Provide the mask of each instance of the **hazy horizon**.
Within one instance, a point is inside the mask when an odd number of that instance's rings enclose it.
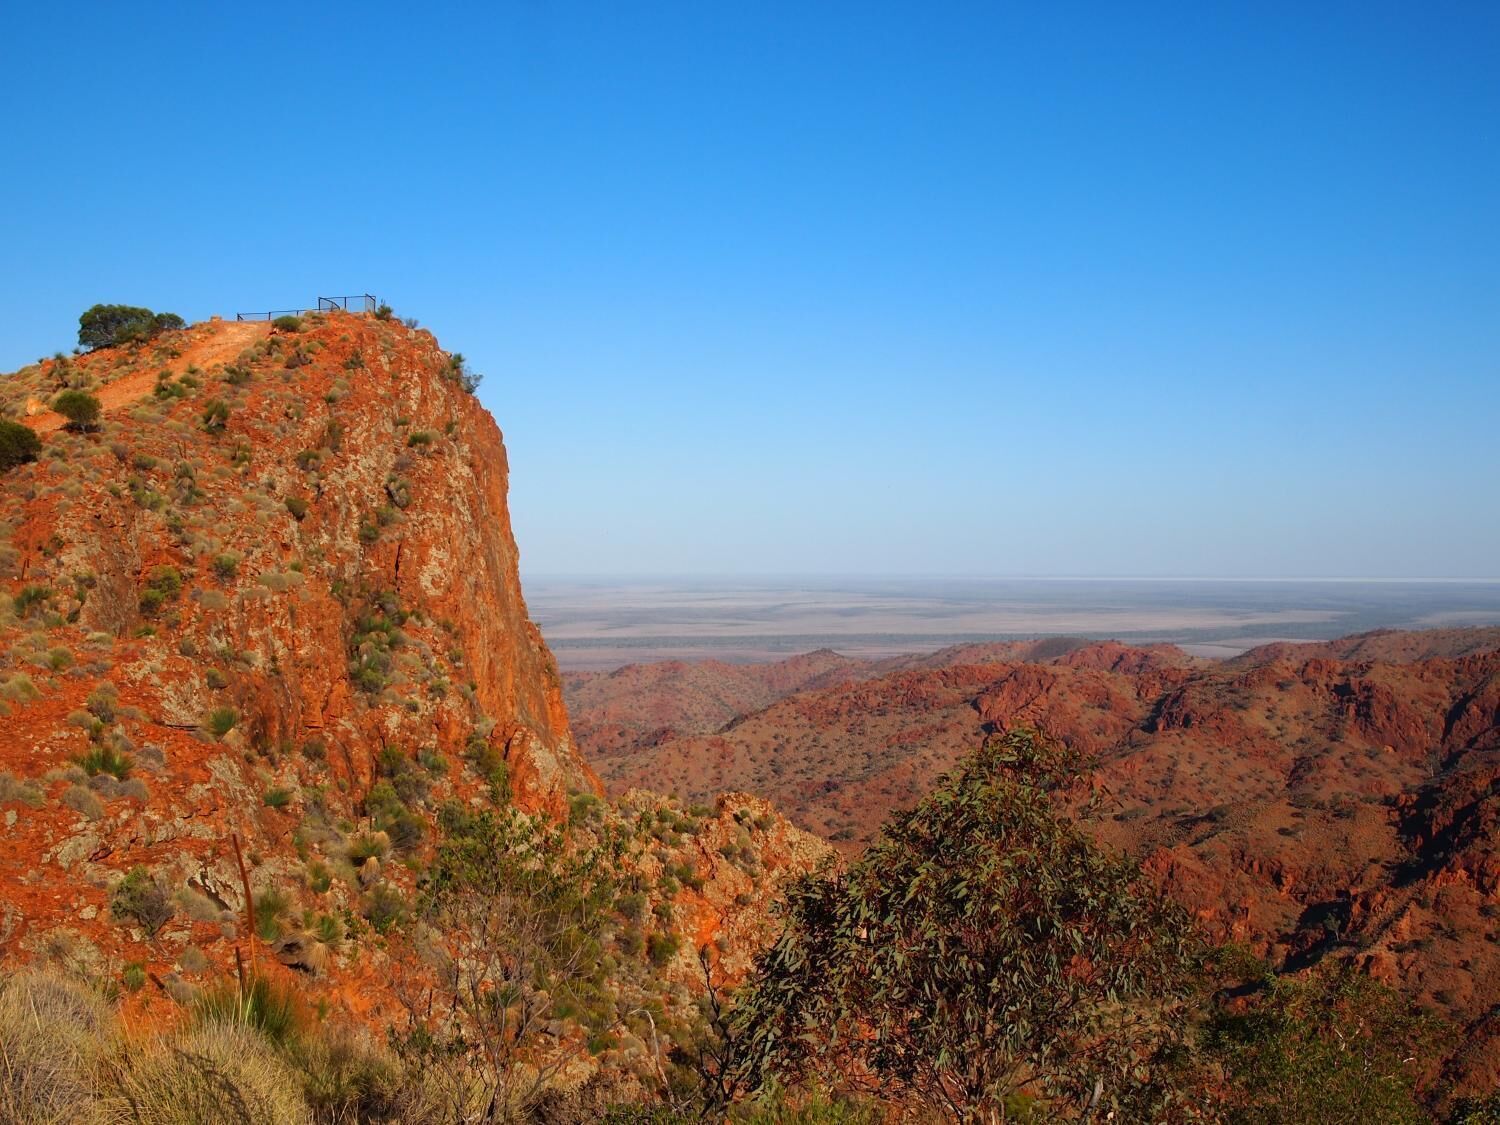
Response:
[[[549,578],[533,575],[522,578],[527,606],[564,669],[597,669],[660,659],[770,660],[827,647],[848,655],[879,656],[938,649],[954,644],[1052,635],[1179,645],[1196,655],[1229,656],[1267,642],[1323,640],[1376,629],[1500,626],[1500,581],[1425,581],[1018,578],[847,576]]]

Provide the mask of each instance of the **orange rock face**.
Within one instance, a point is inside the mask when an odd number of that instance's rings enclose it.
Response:
[[[506,503],[507,465],[501,434],[429,333],[366,317],[333,312],[290,334],[263,324],[209,322],[146,344],[39,364],[0,381],[0,405],[44,434],[44,456],[0,477],[0,800],[7,846],[0,850],[0,956],[29,956],[61,942],[107,967],[138,959],[160,976],[187,972],[204,957],[222,968],[243,945],[243,896],[230,842],[238,833],[251,860],[251,887],[289,897],[284,931],[302,909],[331,916],[358,905],[359,885],[308,892],[310,865],[343,863],[341,842],[375,826],[366,798],[377,781],[419,777],[423,801],[472,798],[500,768],[520,805],[562,814],[569,792],[599,788],[573,746],[554,661],[525,610]],[[147,867],[177,904],[155,937],[117,911],[111,888],[135,865]],[[91,390],[105,405],[99,431],[73,434],[50,411],[26,411],[67,385]],[[399,893],[411,877],[388,855],[384,876]]]

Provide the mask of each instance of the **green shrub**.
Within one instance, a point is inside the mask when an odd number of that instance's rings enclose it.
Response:
[[[153,568],[148,577],[146,587],[141,596],[139,604],[143,613],[153,613],[168,601],[176,598],[180,593],[182,585],[181,573],[173,566],[164,563]]]
[[[69,429],[80,431],[90,430],[95,427],[102,410],[102,404],[98,398],[84,391],[76,390],[68,390],[58,395],[52,402],[52,408],[67,419]]]
[[[285,508],[292,517],[299,522],[305,518],[309,506],[306,500],[295,496],[287,496],[284,502]]]
[[[915,809],[894,816],[874,845],[846,869],[805,877],[787,890],[782,934],[764,954],[738,1008],[742,1039],[763,1080],[787,1082],[830,1070],[907,1084],[914,1099],[964,1118],[1002,1118],[1011,1099],[1021,1094],[1051,1105],[1083,1106],[1103,1094],[1099,1119],[1157,1120],[1160,1070],[1143,1067],[1142,1060],[1173,1057],[1181,1048],[1200,952],[1183,911],[1160,896],[1135,863],[1102,850],[1057,809],[1058,796],[1083,782],[1086,762],[1020,729],[994,739],[957,766]]]
[[[238,713],[231,707],[220,707],[212,710],[207,719],[207,728],[216,738],[221,738],[234,728],[238,721]]]
[[[106,773],[122,781],[128,777],[133,767],[133,759],[128,753],[124,753],[111,746],[92,746],[86,753],[75,758],[75,763],[91,777]]]
[[[647,941],[647,950],[651,963],[658,968],[664,967],[675,957],[680,948],[680,940],[677,935],[652,932]]]
[[[293,794],[291,790],[284,788],[275,787],[266,789],[263,795],[263,803],[268,807],[276,809],[283,809],[289,804]]]
[[[42,445],[41,440],[31,428],[8,419],[0,419],[0,472],[6,471],[21,464],[34,461],[41,451]]]
[[[431,431],[419,430],[413,432],[408,436],[407,443],[408,447],[425,447],[431,445],[435,440],[435,436]]]
[[[201,419],[204,429],[211,431],[222,431],[225,426],[230,415],[230,409],[227,403],[219,399],[212,399],[205,406],[201,415]]]
[[[363,912],[365,918],[378,933],[385,934],[406,916],[406,903],[400,893],[393,887],[383,882],[376,885],[366,897]]]
[[[291,900],[286,893],[276,888],[267,888],[254,897],[256,932],[263,940],[269,942],[274,941],[281,936],[281,917],[291,905]]]
[[[275,318],[272,322],[273,328],[279,331],[290,333],[297,333],[301,331],[303,326],[303,321],[300,316],[292,315],[285,315]]]
[[[388,321],[392,318],[393,310],[388,304],[381,304],[375,311],[374,315],[376,319],[383,321]]]
[[[226,579],[231,578],[236,574],[241,558],[237,552],[225,552],[216,555],[213,561],[213,568],[218,577]]]
[[[122,983],[129,992],[137,992],[143,987],[147,980],[147,975],[144,966],[137,962],[128,963],[122,973]]]
[[[465,391],[471,394],[475,393],[482,382],[483,376],[470,368],[464,356],[460,353],[453,353],[449,358],[445,371],[445,375],[456,383]]]
[[[117,921],[136,921],[152,938],[175,913],[170,897],[143,866],[136,866],[113,888],[110,903],[112,917]]]
[[[80,315],[78,341],[83,348],[93,349],[149,340],[165,331],[181,329],[186,325],[182,318],[172,313],[155,313],[143,307],[97,304]]]

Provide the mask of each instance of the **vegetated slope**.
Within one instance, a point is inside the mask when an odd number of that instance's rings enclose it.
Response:
[[[863,846],[890,810],[909,806],[987,732],[1033,726],[1098,757],[1098,779],[1111,798],[1097,835],[1137,856],[1216,936],[1246,939],[1292,968],[1330,956],[1352,956],[1418,999],[1469,1021],[1480,1021],[1500,998],[1500,659],[1491,632],[1382,635],[1298,648],[1275,646],[1226,666],[1191,660],[1170,649],[1140,650],[1112,643],[1076,647],[1038,662],[959,663],[921,667],[791,695],[710,733],[659,739],[632,752],[593,755],[610,788],[647,783],[694,800],[721,788],[761,792],[800,824],[851,851]],[[1393,660],[1340,660],[1317,654],[1327,651],[1391,652]]]
[[[224,977],[240,955],[292,966],[327,1000],[378,1022],[393,1006],[385,935],[399,933],[436,835],[436,810],[446,801],[471,809],[511,800],[527,811],[625,823],[656,849],[632,874],[662,931],[721,937],[730,961],[748,956],[733,943],[756,927],[782,862],[805,870],[824,848],[745,797],[689,813],[640,797],[624,812],[589,805],[600,786],[573,746],[554,661],[525,610],[508,516],[506,454],[495,421],[461,385],[461,370],[428,333],[374,317],[330,312],[294,328],[209,322],[141,344],[39,363],[0,381],[0,409],[46,433],[42,458],[6,473],[0,493],[0,807],[7,843],[0,851],[0,961],[63,960],[116,982],[131,963],[157,983],[139,1002]],[[105,408],[98,430],[74,433],[42,407],[64,386],[95,393]],[[246,902],[233,839],[238,836],[256,903],[259,937],[245,932]],[[667,975],[696,978],[695,947],[685,941]]]
[[[729,664],[713,660],[698,662],[673,661],[628,665],[610,672],[563,672],[563,689],[571,710],[586,716],[587,734],[578,735],[599,753],[626,751],[663,737],[714,731],[746,713],[760,709],[790,693],[870,674],[869,662],[845,657],[824,649],[773,663]]]

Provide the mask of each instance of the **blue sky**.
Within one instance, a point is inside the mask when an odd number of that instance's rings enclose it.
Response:
[[[1500,4],[552,4],[499,5],[24,5],[9,12],[0,54],[4,173],[0,178],[0,371],[73,343],[78,311],[99,300],[144,304],[188,316],[308,303],[317,293],[374,290],[473,360],[511,451],[513,519],[528,573],[918,573],[1025,575],[1489,577],[1500,573]]]

